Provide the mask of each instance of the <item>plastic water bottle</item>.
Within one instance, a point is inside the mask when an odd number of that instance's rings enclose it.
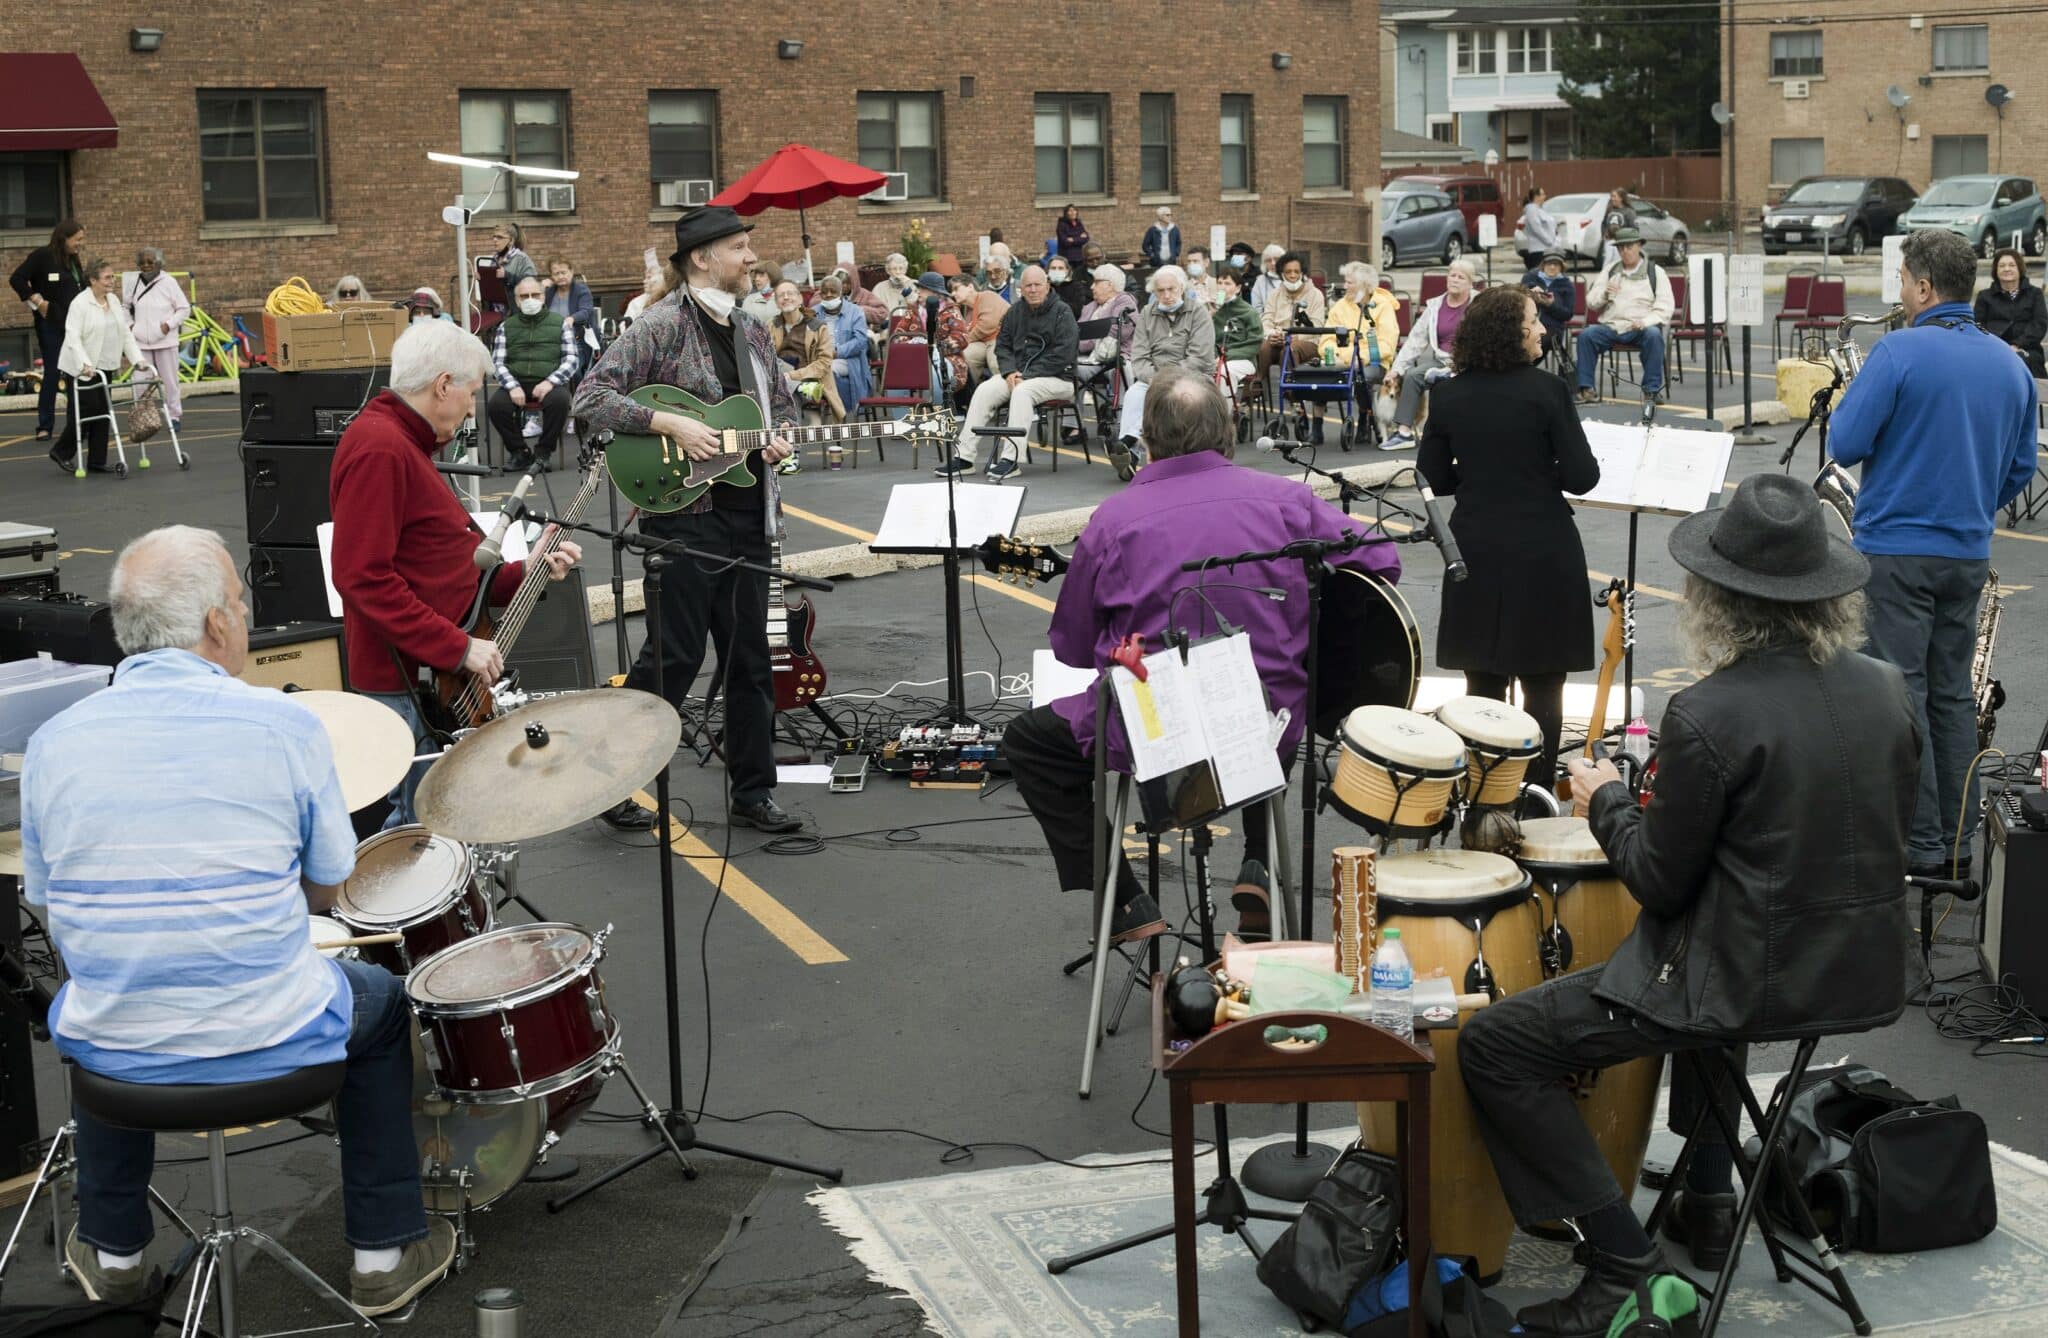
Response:
[[[1400,939],[1399,928],[1390,927],[1381,931],[1379,947],[1373,956],[1370,973],[1370,993],[1373,1023],[1405,1040],[1413,1040],[1413,1016],[1412,1012],[1413,970]]]
[[[543,430],[542,415],[538,410],[528,410],[523,417],[522,426],[522,436],[527,439],[536,439],[541,436]]]
[[[1636,717],[1627,724],[1624,735],[1623,753],[1633,760],[1636,766],[1636,774],[1640,775],[1643,767],[1647,766],[1651,756],[1649,728],[1644,718]]]

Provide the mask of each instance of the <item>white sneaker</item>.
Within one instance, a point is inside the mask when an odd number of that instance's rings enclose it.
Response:
[[[1416,438],[1411,430],[1403,428],[1380,440],[1377,447],[1382,451],[1391,452],[1409,449],[1416,445]]]

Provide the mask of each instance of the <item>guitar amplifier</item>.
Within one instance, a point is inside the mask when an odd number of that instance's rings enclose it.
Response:
[[[253,626],[270,627],[297,622],[324,622],[330,619],[325,580],[318,547],[250,544],[250,560],[244,574],[253,605]]]
[[[245,441],[292,444],[336,443],[361,408],[388,384],[389,366],[371,367],[283,372],[261,367],[247,369],[239,379],[242,437]]]
[[[329,484],[334,452],[333,444],[295,444],[245,440],[239,447],[243,466],[248,539],[251,544],[309,546],[317,545],[316,527],[331,520]]]
[[[240,679],[264,687],[341,691],[347,689],[343,626],[339,620],[319,620],[250,628],[249,652]]]
[[[543,598],[536,604],[507,658],[508,667],[519,670],[519,686],[526,691],[571,691],[598,687],[584,573],[581,568],[571,568],[564,581],[547,584]]]
[[[114,637],[110,605],[75,595],[57,594],[0,594],[0,662],[32,658],[42,652],[70,663],[115,666],[123,657]]]
[[[2030,1007],[2039,1012],[2048,1002],[2048,832],[2026,826],[2020,814],[2020,796],[2033,792],[2031,787],[1992,793],[1985,822],[1983,883],[1984,899],[1981,948],[1990,981],[2009,975]]]

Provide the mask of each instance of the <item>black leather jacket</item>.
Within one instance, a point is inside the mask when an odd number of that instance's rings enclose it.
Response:
[[[1652,801],[1640,808],[1624,786],[1610,783],[1593,797],[1589,818],[1593,833],[1643,910],[1636,926],[1603,970],[1596,994],[1672,1030],[1757,1041],[1860,1031],[1889,1023],[1903,1012],[1906,944],[1903,923],[1908,826],[1915,798],[1921,739],[1899,670],[1860,654],[1843,652],[1823,667],[1790,648],[1752,654],[1674,696],[1663,718]]]

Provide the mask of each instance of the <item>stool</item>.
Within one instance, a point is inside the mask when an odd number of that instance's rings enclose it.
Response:
[[[79,1107],[111,1126],[155,1133],[205,1133],[207,1141],[211,1198],[208,1228],[201,1238],[180,1338],[202,1332],[207,1291],[216,1278],[220,1338],[242,1338],[236,1312],[234,1247],[243,1241],[254,1245],[347,1317],[344,1326],[375,1334],[379,1327],[266,1233],[236,1223],[230,1206],[225,1129],[293,1117],[333,1101],[343,1085],[345,1062],[308,1067],[273,1079],[241,1083],[194,1085],[149,1084],[118,1081],[79,1067],[72,1076],[72,1094]]]
[[[1779,1283],[1797,1281],[1843,1311],[1858,1336],[1873,1332],[1834,1251],[1814,1219],[1792,1173],[1783,1147],[1789,1109],[1822,1037],[1799,1040],[1789,1069],[1766,1111],[1760,1107],[1740,1066],[1723,1050],[1684,1052],[1674,1062],[1721,1065],[1725,1086],[1737,1092],[1762,1142],[1754,1168],[1739,1154],[1734,1161],[1744,1183],[1729,1254],[1711,1290],[1695,1282],[1696,1288],[1710,1299],[1699,1330],[1700,1338],[1712,1338],[1726,1303],[1749,1226],[1754,1222],[1763,1238]],[[1741,1150],[1737,1117],[1727,1111],[1720,1094],[1721,1084],[1706,1082],[1707,1097],[1644,1229],[1654,1238],[1676,1192],[1684,1184],[1686,1168],[1708,1117],[1714,1118],[1729,1148]],[[1789,1225],[1815,1252],[1812,1256],[1781,1237],[1783,1228],[1759,1211],[1765,1187],[1774,1178],[1796,1218]]]

